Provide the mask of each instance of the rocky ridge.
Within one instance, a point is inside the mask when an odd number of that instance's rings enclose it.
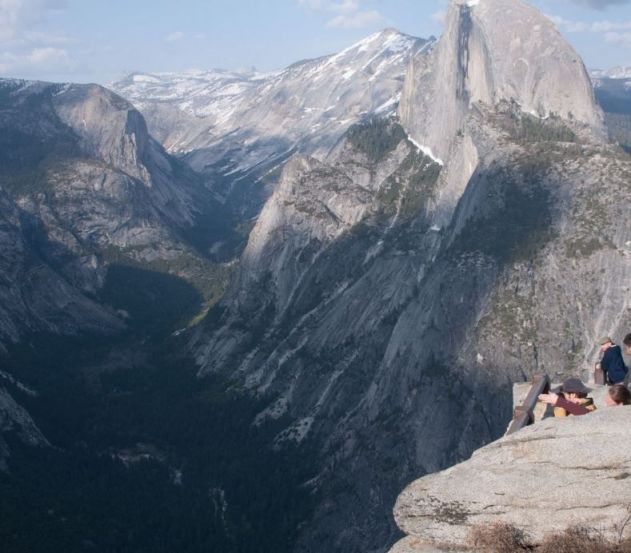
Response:
[[[243,74],[218,71],[181,74],[133,74],[113,84],[113,89],[133,102],[147,118],[150,129],[170,151],[207,176],[216,195],[251,216],[258,214],[262,204],[271,192],[260,178],[284,161],[296,150],[321,159],[351,125],[371,114],[388,115],[396,110],[408,61],[414,53],[431,50],[434,39],[424,40],[389,29],[371,36],[334,55],[298,62],[281,71],[268,74]]]

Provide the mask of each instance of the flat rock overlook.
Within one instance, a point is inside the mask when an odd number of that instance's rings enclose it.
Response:
[[[398,525],[409,536],[390,549],[391,553],[407,553],[431,551],[463,551],[470,545],[470,532],[473,526],[501,522],[523,529],[532,542],[540,543],[546,535],[557,533],[574,526],[593,528],[614,541],[631,535],[631,529],[628,524],[631,490],[624,481],[631,476],[631,424],[631,407],[608,408],[602,407],[587,417],[550,418],[477,450],[470,459],[444,471],[420,479],[408,486],[398,498],[394,511]]]

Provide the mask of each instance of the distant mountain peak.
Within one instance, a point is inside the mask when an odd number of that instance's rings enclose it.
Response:
[[[616,66],[607,70],[595,69],[590,70],[590,76],[594,79],[602,78],[617,79],[631,79],[631,66],[623,67],[625,66]]]
[[[223,70],[215,70],[179,73],[135,73],[113,84],[112,88],[135,104],[147,118],[150,130],[168,149],[188,156],[187,161],[197,170],[218,167],[223,175],[243,174],[266,163],[273,163],[295,149],[316,157],[325,155],[350,126],[371,114],[388,115],[396,111],[405,74],[411,57],[435,41],[414,37],[390,28],[372,34],[336,54],[297,62],[284,69],[266,74]]]

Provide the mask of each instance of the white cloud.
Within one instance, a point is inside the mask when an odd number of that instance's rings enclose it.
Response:
[[[0,53],[0,70],[4,73],[37,74],[50,74],[64,72],[72,72],[76,69],[76,65],[69,54],[67,50],[53,47],[43,47],[41,48],[34,48],[23,53],[16,53],[8,51]]]
[[[631,20],[626,21],[619,21],[615,22],[611,21],[601,21],[593,23],[590,27],[590,30],[594,32],[606,33],[612,31],[631,30]]]
[[[65,0],[0,0],[0,42],[6,42],[20,37],[22,33],[46,18],[47,14],[51,11],[65,8],[66,4]]]
[[[603,41],[612,44],[631,46],[631,20],[618,20],[614,21],[610,20],[602,20],[589,23],[585,22],[568,20],[558,16],[546,15],[556,26],[560,30],[571,33],[592,33],[600,36]]]
[[[66,9],[66,0],[0,0],[0,71],[5,74],[15,73],[34,76],[59,72],[73,72],[77,66],[66,47],[79,42],[61,34],[38,31],[37,26],[46,21],[51,12]]]
[[[607,8],[612,5],[621,5],[629,3],[631,0],[572,0],[573,3],[595,9],[599,10],[603,10]]]
[[[617,21],[603,20],[590,23],[568,20],[558,16],[546,15],[558,28],[567,32],[588,32],[601,34],[616,31],[620,31],[631,30],[631,20],[623,21]]]
[[[327,13],[331,14],[331,18],[327,21],[326,26],[330,28],[362,28],[386,23],[386,19],[378,10],[365,8],[366,0],[298,0],[298,4],[309,11]]]
[[[385,22],[384,18],[377,10],[370,10],[368,11],[360,11],[353,13],[339,15],[334,17],[327,22],[326,26],[332,28],[363,28],[379,24]]]
[[[165,37],[165,41],[171,43],[176,42],[181,40],[185,37],[184,33],[180,31],[176,31],[171,33]]]
[[[325,4],[325,0],[298,0],[298,4],[308,9],[315,11],[323,10]]]
[[[585,23],[581,22],[568,20],[564,18],[559,16],[551,15],[546,14],[546,17],[552,21],[559,30],[563,30],[567,32],[584,32],[589,30],[589,25]]]
[[[622,33],[616,32],[609,32],[604,34],[605,41],[609,43],[627,45],[631,45],[631,32]]]
[[[43,44],[57,46],[61,46],[78,44],[79,41],[73,38],[67,36],[34,31],[27,31],[23,33],[25,41],[32,44]]]
[[[35,66],[47,64],[56,64],[69,65],[70,59],[67,50],[50,47],[45,47],[43,48],[34,48],[27,57],[30,64]]]

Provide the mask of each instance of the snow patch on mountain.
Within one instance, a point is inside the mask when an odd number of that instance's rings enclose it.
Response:
[[[417,148],[417,150],[421,152],[430,158],[436,163],[442,166],[444,165],[443,161],[439,158],[435,156],[432,152],[431,148],[420,144],[415,140],[408,134],[407,137],[410,142]]]
[[[364,39],[334,55],[297,62],[283,70],[269,73],[241,72],[219,70],[178,73],[134,73],[111,85],[113,89],[128,99],[144,113],[151,131],[169,151],[179,154],[197,171],[234,175],[275,164],[282,153],[295,150],[322,159],[350,126],[372,114],[387,116],[396,113],[408,64],[413,55],[430,51],[436,39],[425,40],[401,33],[393,29],[387,29]]]

